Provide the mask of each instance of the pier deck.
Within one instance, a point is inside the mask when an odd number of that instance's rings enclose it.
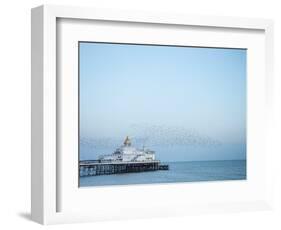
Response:
[[[169,170],[169,166],[167,165],[162,165],[161,166],[160,161],[138,162],[102,162],[96,161],[92,160],[94,161],[80,161],[79,168],[80,177],[81,176],[96,176],[100,175],[117,174],[125,173],[140,172],[150,171],[163,170]]]

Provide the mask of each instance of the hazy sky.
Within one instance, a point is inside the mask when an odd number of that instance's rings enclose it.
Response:
[[[164,161],[192,160],[245,159],[246,153],[246,49],[227,49],[183,47],[109,44],[95,43],[80,43],[80,150],[81,159],[95,159],[98,155],[111,153],[119,146],[126,135],[132,136],[136,145],[145,145],[156,151],[157,158]]]

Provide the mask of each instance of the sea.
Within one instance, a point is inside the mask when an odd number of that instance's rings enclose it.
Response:
[[[115,185],[147,184],[171,183],[188,182],[218,181],[235,180],[246,180],[247,176],[246,171],[246,160],[225,160],[221,161],[200,161],[178,162],[161,162],[169,165],[169,170],[163,170],[144,172],[130,173],[94,176],[80,177],[80,187],[98,186]]]

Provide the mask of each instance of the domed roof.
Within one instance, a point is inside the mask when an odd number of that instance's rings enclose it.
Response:
[[[125,145],[123,146],[131,146],[131,141],[128,136],[127,136],[123,144]]]

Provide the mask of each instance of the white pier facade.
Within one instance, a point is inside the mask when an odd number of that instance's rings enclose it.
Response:
[[[98,158],[98,160],[92,160],[80,161],[79,168],[80,176],[92,176],[112,174],[122,173],[141,172],[147,171],[166,170],[170,169],[168,165],[161,165],[159,160],[155,160],[155,152],[151,150],[143,148],[144,149],[139,149],[132,147],[130,138],[127,136],[122,146],[116,149],[112,154],[108,155],[103,155]]]
[[[116,149],[112,154],[108,155],[103,155],[98,158],[102,162],[107,162],[111,161],[118,162],[139,162],[154,161],[155,159],[155,152],[151,150],[143,148],[144,149],[138,149],[134,147],[131,146],[131,141],[128,136],[127,136],[122,146]]]

